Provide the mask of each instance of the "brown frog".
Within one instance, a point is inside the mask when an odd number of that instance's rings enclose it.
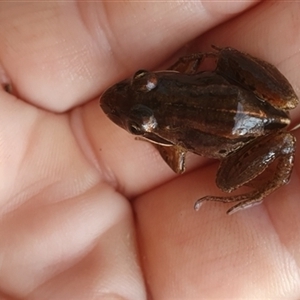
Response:
[[[232,48],[221,48],[213,47],[215,51],[204,53],[198,53],[180,58],[169,70],[153,72],[141,70],[135,73],[133,77],[122,81],[109,88],[101,97],[100,106],[110,119],[125,130],[154,144],[163,158],[176,173],[184,173],[186,152],[190,151],[199,155],[221,160],[216,180],[217,186],[224,192],[230,192],[254,181],[256,177],[270,169],[270,165],[274,165],[271,176],[259,183],[255,183],[252,191],[239,195],[218,197],[214,196],[206,196],[198,200],[195,204],[196,211],[204,201],[237,202],[227,213],[233,213],[260,203],[268,195],[281,186],[288,183],[292,171],[295,153],[296,140],[292,133],[286,130],[290,120],[288,110],[295,108],[299,101],[293,89],[287,80],[273,65]],[[208,56],[216,60],[215,70],[200,71],[199,67]]]

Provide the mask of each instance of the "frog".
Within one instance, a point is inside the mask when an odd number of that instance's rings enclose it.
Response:
[[[115,84],[106,90],[100,97],[100,106],[109,119],[119,126],[140,139],[151,142],[159,152],[161,156],[174,172],[181,174],[185,171],[186,154],[190,152],[209,158],[218,159],[220,163],[216,176],[216,186],[226,194],[222,196],[207,195],[200,198],[194,203],[194,209],[198,211],[204,202],[213,201],[233,204],[227,212],[229,214],[252,207],[263,202],[264,198],[289,182],[292,173],[295,157],[296,139],[292,131],[288,129],[291,122],[289,111],[298,105],[299,100],[292,86],[283,74],[272,64],[231,47],[219,47],[213,46],[210,52],[198,52],[181,57],[168,69],[156,71],[138,70],[134,75]],[[235,195],[229,194],[242,186],[251,186],[251,191]],[[213,59],[213,67],[203,67],[204,61]],[[266,174],[264,180],[256,180]]]

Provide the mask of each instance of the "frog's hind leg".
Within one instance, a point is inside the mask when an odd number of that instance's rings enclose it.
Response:
[[[230,208],[227,212],[227,214],[232,214],[240,210],[248,208],[262,203],[264,197],[261,193],[257,191],[252,191],[254,192],[251,192],[240,195],[226,197],[208,196],[203,197],[196,201],[194,208],[197,212],[199,210],[202,205],[205,201],[215,201],[225,203],[238,202],[237,204]]]
[[[208,201],[217,201],[226,203],[235,202],[239,202],[227,211],[228,215],[238,211],[261,203],[265,197],[283,185],[288,183],[292,171],[295,153],[295,149],[296,139],[291,133],[283,132],[276,135],[268,136],[260,140],[260,143],[253,143],[242,149],[236,155],[226,158],[218,173],[217,182],[218,186],[223,190],[229,192],[245,184],[263,172],[272,162],[276,160],[277,164],[272,177],[255,190],[244,194],[225,197],[207,196],[200,199],[196,202],[194,207],[197,211],[203,202]]]

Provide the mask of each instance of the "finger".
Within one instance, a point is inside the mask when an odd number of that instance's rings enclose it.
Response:
[[[134,205],[137,218],[137,226],[139,246],[143,260],[143,268],[152,298],[159,298],[168,299],[175,295],[182,299],[196,298],[200,295],[207,299],[237,298],[242,299],[255,294],[262,298],[275,298],[280,295],[282,290],[286,290],[286,297],[291,299],[299,297],[299,257],[298,252],[300,231],[298,212],[300,208],[299,197],[296,192],[299,185],[299,178],[293,176],[291,184],[285,187],[265,200],[264,204],[242,211],[230,216],[225,213],[231,205],[219,203],[205,203],[197,213],[193,208],[195,200],[204,195],[219,193],[212,179],[216,171],[216,165],[188,174],[184,175],[136,199]],[[283,227],[289,229],[283,231]]]
[[[56,111],[64,111],[98,95],[110,84],[117,79],[126,76],[138,67],[150,68],[157,64],[168,55],[204,31],[232,16],[232,12],[237,13],[242,11],[257,2],[253,0],[245,2],[233,2],[229,5],[233,11],[228,10],[228,5],[221,5],[217,7],[204,2],[162,2],[154,4],[150,2],[87,2],[49,3],[45,5],[38,3],[25,3],[21,5],[15,5],[10,2],[2,2],[0,12],[0,19],[1,23],[0,34],[4,45],[0,50],[0,58],[20,97],[41,107]]]
[[[125,199],[104,182],[100,172],[95,169],[92,155],[88,155],[90,148],[84,135],[84,130],[79,119],[80,113],[70,119],[67,115],[55,115],[33,107],[0,90],[0,147],[1,161],[0,174],[1,178],[0,201],[0,259],[1,263],[0,282],[0,295],[6,298],[26,298],[39,299],[47,297],[54,299],[86,299],[97,296],[102,299],[111,298],[111,294],[130,299],[145,299],[145,291],[142,277],[137,258],[131,208]],[[78,134],[74,137],[73,130]],[[81,135],[77,133],[81,129]]]

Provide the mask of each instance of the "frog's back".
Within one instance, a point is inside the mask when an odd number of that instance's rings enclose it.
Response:
[[[156,98],[151,100],[152,104],[146,103],[144,104],[152,106],[157,121],[160,126],[167,126],[171,130],[175,130],[178,128],[191,128],[194,130],[231,139],[250,137],[254,137],[264,135],[273,130],[279,130],[287,126],[290,122],[289,116],[287,112],[275,108],[269,103],[259,99],[251,92],[242,88],[228,83],[226,80],[212,72],[206,72],[198,75],[188,75],[176,73],[171,77],[165,77],[161,78],[154,95]]]

